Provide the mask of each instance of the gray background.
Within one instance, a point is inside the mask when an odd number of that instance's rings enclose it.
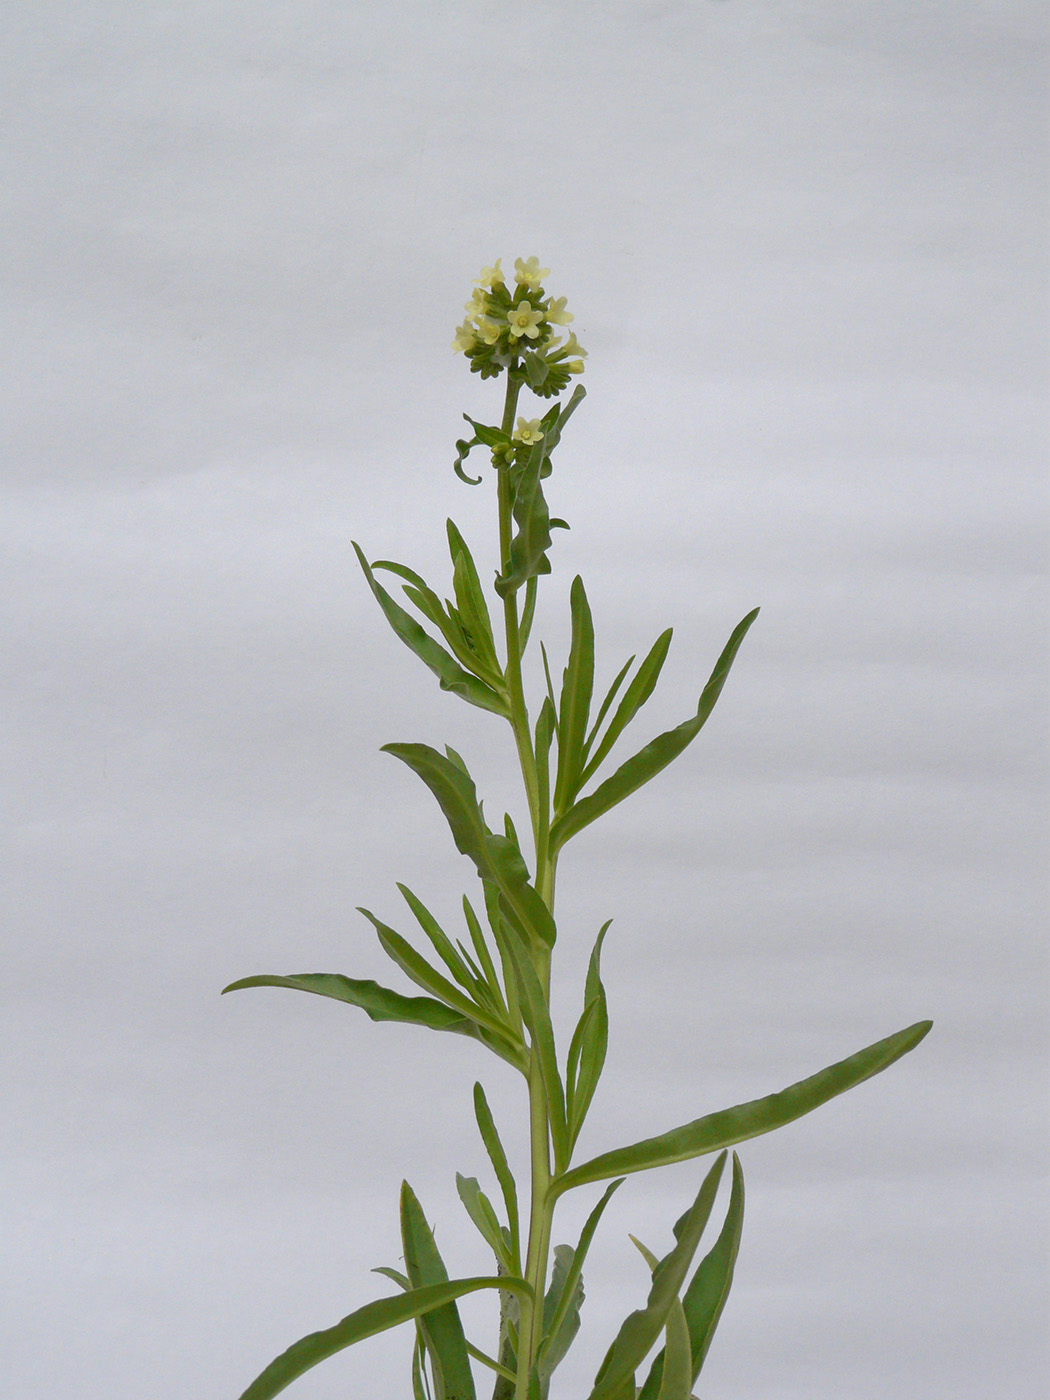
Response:
[[[938,1023],[918,1052],[812,1117],[742,1148],[750,1202],[736,1284],[700,1388],[704,1400],[1036,1400],[1046,1383],[1045,553],[1045,20],[1036,3],[660,2],[112,3],[8,4],[3,12],[3,480],[6,942],[3,979],[4,1391],[25,1400],[231,1400],[283,1346],[387,1290],[368,1270],[397,1260],[396,1188],[406,1174],[424,1201],[454,1273],[488,1268],[452,1185],[455,1169],[485,1175],[469,1087],[481,1075],[506,1129],[523,1101],[512,1074],[467,1041],[371,1022],[335,1003],[268,990],[217,998],[224,983],[252,972],[330,970],[400,982],[353,906],[364,903],[408,932],[393,880],[404,879],[445,918],[473,882],[422,785],[377,747],[393,738],[456,744],[473,763],[491,812],[519,810],[502,726],[443,694],[385,626],[354,564],[349,538],[444,585],[443,518],[452,513],[491,569],[492,492],[459,484],[449,468],[461,412],[495,418],[500,390],[473,377],[448,344],[480,265],[538,253],[588,350],[587,398],[560,450],[548,498],[574,529],[558,536],[540,631],[560,654],[571,574],[587,576],[605,680],[671,622],[677,633],[660,691],[635,726],[637,743],[684,718],[733,624],[763,604],[711,725],[676,766],[569,847],[562,865],[559,1024],[565,1045],[587,947],[605,917],[613,1046],[583,1155],[777,1088],[922,1016]],[[621,1315],[643,1300],[647,1275],[625,1232],[662,1249],[704,1166],[694,1162],[623,1186],[592,1257],[584,1329],[554,1395],[580,1398]],[[407,1331],[348,1351],[296,1383],[300,1400],[407,1395]],[[571,1239],[596,1190],[568,1200],[557,1236]]]

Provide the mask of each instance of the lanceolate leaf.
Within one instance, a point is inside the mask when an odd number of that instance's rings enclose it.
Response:
[[[557,1195],[576,1186],[689,1159],[728,1147],[791,1122],[886,1068],[917,1045],[930,1030],[932,1022],[922,1021],[863,1049],[852,1056],[774,1094],[704,1116],[671,1131],[601,1155],[570,1170],[552,1183],[551,1191]]]
[[[401,639],[437,675],[441,687],[480,707],[505,717],[509,717],[509,707],[506,701],[483,681],[461,667],[451,655],[435,642],[418,622],[402,609],[377,581],[359,546],[355,543],[354,548],[371,589],[393,629]]]
[[[570,594],[572,629],[569,657],[564,673],[559,713],[557,778],[554,797],[555,811],[563,811],[575,795],[583,762],[583,749],[593,688],[594,668],[594,631],[592,618],[582,579],[578,575],[573,582]]]
[[[641,664],[617,708],[606,731],[596,749],[588,755],[587,763],[580,777],[581,787],[598,768],[613,746],[616,740],[652,694],[667,655],[672,635],[672,629],[668,628],[657,640]]]
[[[383,746],[383,750],[402,760],[420,776],[434,794],[450,826],[456,846],[474,862],[480,876],[494,882],[525,937],[534,936],[551,946],[555,940],[555,925],[549,910],[536,890],[529,884],[528,873],[520,854],[508,839],[490,832],[484,821],[473,782],[462,768],[427,745],[394,743]]]
[[[600,1368],[588,1400],[612,1400],[649,1351],[664,1325],[669,1311],[676,1300],[712,1208],[726,1154],[722,1153],[708,1173],[692,1206],[674,1227],[675,1247],[656,1267],[646,1307],[630,1314],[621,1327]]]
[[[723,1227],[713,1247],[700,1264],[682,1299],[690,1346],[690,1365],[688,1394],[701,1370],[730,1290],[741,1234],[744,1206],[744,1182],[739,1159],[734,1151],[730,1202]],[[662,1350],[657,1356],[637,1400],[661,1400],[665,1355]]]
[[[676,1298],[672,1302],[666,1321],[666,1342],[658,1400],[690,1400],[692,1386],[690,1341],[688,1327],[682,1303]]]
[[[477,1124],[502,1192],[508,1220],[515,1266],[520,1268],[520,1228],[516,1185],[482,1086],[479,1081],[474,1087],[474,1102]]]
[[[498,1264],[510,1272],[513,1266],[506,1240],[493,1207],[476,1178],[457,1173],[456,1178],[458,1194],[470,1218],[495,1254]]]
[[[608,920],[600,930],[589,964],[585,988],[585,1008],[573,1036],[567,1059],[567,1109],[570,1139],[570,1151],[575,1144],[595,1091],[604,1065],[608,1043],[608,1015],[605,992],[600,977],[600,954],[603,941],[612,921]]]
[[[531,1296],[531,1288],[522,1278],[479,1276],[412,1289],[395,1296],[375,1300],[345,1317],[331,1328],[304,1337],[275,1359],[241,1395],[240,1400],[270,1400],[312,1367],[354,1343],[426,1314],[467,1294],[486,1289],[511,1291],[521,1296]]]
[[[362,1008],[373,1021],[399,1021],[480,1038],[478,1023],[430,997],[408,997],[368,980],[351,979],[341,975],[312,973],[287,976],[260,975],[238,980],[223,989],[223,993],[250,987],[273,986],[305,991],[329,997]]]
[[[444,1400],[475,1400],[475,1390],[462,1326],[455,1301],[451,1301],[421,1317],[423,1337],[434,1371],[441,1375],[441,1388]],[[449,1281],[447,1273],[420,1205],[407,1182],[403,1182],[401,1196],[401,1223],[406,1273],[415,1289]]]
[[[573,835],[640,787],[664,768],[692,741],[710,714],[720,694],[742,639],[759,612],[756,608],[744,618],[731,635],[700,698],[695,716],[675,728],[659,736],[619,768],[592,793],[580,799],[551,825],[550,848],[554,853]]]
[[[552,1145],[556,1171],[562,1170],[569,1159],[569,1148],[564,1089],[558,1068],[550,1014],[537,973],[525,948],[512,941],[510,947],[516,970],[523,1014],[532,1037],[532,1048],[537,1054],[546,1094]]]
[[[490,615],[473,557],[453,521],[448,520],[446,526],[450,552],[453,564],[453,581],[457,606],[461,621],[467,631],[474,650],[485,665],[499,674],[500,668],[495,649]]]
[[[577,1245],[572,1254],[571,1262],[555,1314],[546,1330],[547,1337],[539,1349],[538,1362],[540,1368],[550,1374],[545,1362],[546,1352],[552,1338],[559,1333],[576,1292],[586,1257],[601,1217],[613,1193],[622,1183],[623,1177],[610,1183],[597,1204],[590,1213],[584,1225]]]

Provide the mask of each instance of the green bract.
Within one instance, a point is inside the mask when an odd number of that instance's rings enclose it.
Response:
[[[464,930],[447,931],[411,889],[398,885],[415,927],[414,940],[363,908],[387,955],[423,995],[411,995],[340,974],[258,975],[225,988],[279,986],[323,995],[362,1009],[369,1017],[469,1036],[522,1073],[531,1146],[519,1188],[482,1085],[474,1085],[475,1117],[498,1197],[474,1175],[456,1175],[460,1199],[491,1259],[477,1275],[450,1281],[423,1208],[407,1183],[402,1184],[400,1209],[404,1270],[379,1268],[399,1290],[298,1341],[264,1369],[240,1400],[268,1400],[325,1357],[383,1329],[413,1323],[405,1400],[476,1400],[477,1366],[490,1372],[493,1400],[547,1400],[553,1374],[579,1332],[587,1252],[611,1194],[628,1175],[718,1152],[662,1258],[639,1243],[652,1275],[648,1296],[625,1320],[608,1347],[587,1400],[689,1400],[731,1287],[745,1207],[742,1167],[734,1151],[729,1196],[717,1234],[693,1267],[714,1209],[729,1148],[788,1123],[885,1068],[916,1045],[931,1028],[927,1020],[897,1032],[776,1093],[702,1115],[666,1131],[574,1164],[573,1154],[605,1065],[610,1016],[599,961],[611,920],[597,934],[582,990],[580,1015],[566,1038],[550,1017],[555,871],[568,840],[658,774],[690,745],[713,711],[757,608],[733,629],[700,695],[695,714],[610,764],[611,752],[655,690],[672,636],[664,631],[637,668],[631,657],[595,705],[595,625],[583,581],[577,577],[569,589],[571,636],[559,686],[542,649],[547,685],[531,718],[522,683],[522,659],[531,638],[540,577],[551,573],[552,530],[565,523],[551,516],[543,491],[562,432],[584,396],[582,387],[535,416],[517,412],[522,391],[555,401],[584,365],[576,336],[556,337],[573,316],[541,284],[548,271],[533,257],[516,260],[512,286],[497,263],[483,270],[453,344],[482,377],[508,376],[500,425],[468,420],[473,436],[457,442],[456,473],[473,484],[462,465],[473,448],[485,447],[496,475],[500,567],[488,597],[468,545],[454,523],[447,522],[452,596],[442,600],[412,568],[356,552],[368,586],[395,633],[435,675],[442,689],[509,724],[532,826],[523,841],[507,816],[501,830],[491,827],[467,765],[459,753],[409,741],[384,746],[427,786],[480,885],[463,899]],[[551,1245],[554,1208],[566,1191],[608,1182],[575,1244]],[[499,1298],[491,1351],[467,1338],[455,1300],[484,1289]]]

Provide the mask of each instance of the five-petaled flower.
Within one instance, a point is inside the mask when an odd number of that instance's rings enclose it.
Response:
[[[544,436],[540,419],[526,420],[523,416],[519,416],[515,428],[512,433],[512,440],[527,445],[533,444],[541,440]]]
[[[476,281],[477,285],[493,288],[504,283],[504,277],[500,266],[502,259],[497,259],[494,265],[490,267],[484,267]]]
[[[566,325],[574,319],[573,315],[565,309],[567,298],[563,297],[557,299],[549,298],[545,304],[546,319],[553,324]]]
[[[509,333],[514,340],[524,336],[530,339],[538,338],[541,325],[544,319],[544,314],[542,310],[533,308],[527,300],[523,300],[508,312],[508,321]]]
[[[525,261],[519,258],[515,260],[515,279],[518,284],[527,287],[531,290],[538,288],[542,283],[542,279],[550,272],[550,268],[539,268],[539,257],[531,256]]]
[[[458,327],[452,345],[454,350],[469,353],[474,346],[476,339],[474,329],[469,321],[464,321],[462,325]]]

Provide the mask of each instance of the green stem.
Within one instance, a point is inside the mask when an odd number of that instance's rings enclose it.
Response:
[[[525,1277],[533,1289],[532,1299],[522,1299],[520,1312],[515,1400],[527,1400],[529,1378],[542,1338],[543,1307],[549,1251],[553,1204],[549,1196],[551,1173],[549,1110],[537,1053],[533,1052],[528,1072],[530,1127],[530,1212]],[[536,857],[535,886],[549,908],[553,909],[554,863],[548,858],[549,792],[542,791],[532,739],[522,679],[520,633],[516,592],[505,597],[506,678],[511,708],[511,721],[531,817]],[[509,466],[499,467],[499,526],[501,562],[504,572],[508,571],[512,530],[512,490]],[[521,381],[512,369],[508,378],[502,428],[508,435],[512,431]],[[550,950],[545,948],[532,950],[536,969],[545,997],[549,999],[550,973]]]

